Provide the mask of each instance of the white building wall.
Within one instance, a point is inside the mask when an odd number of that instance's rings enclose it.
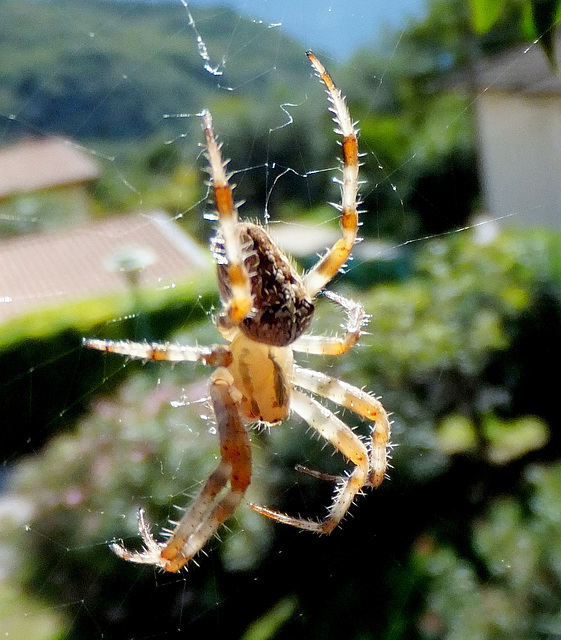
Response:
[[[550,96],[527,96],[487,91],[478,98],[477,113],[480,140],[481,174],[487,209],[491,216],[502,219],[501,224],[537,227],[561,228],[561,97],[556,95]]]

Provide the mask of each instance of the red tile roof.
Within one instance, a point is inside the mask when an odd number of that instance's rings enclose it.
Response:
[[[55,233],[30,235],[0,243],[0,322],[34,311],[84,299],[131,291],[125,268],[128,264],[138,267],[139,286],[143,288],[164,288],[185,280],[197,272],[208,269],[211,263],[209,252],[196,243],[172,220],[162,213],[154,212],[147,214],[138,213],[118,216]]]
[[[5,198],[15,194],[56,187],[81,183],[96,179],[101,172],[97,162],[89,155],[80,149],[74,142],[55,137],[35,140],[26,140],[0,149],[0,198]]]

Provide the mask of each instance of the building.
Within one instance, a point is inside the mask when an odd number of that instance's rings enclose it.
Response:
[[[475,74],[475,108],[478,132],[482,184],[487,212],[502,224],[561,229],[561,77],[553,70],[539,44],[527,44],[509,50],[494,58],[481,62]]]
[[[100,176],[100,167],[92,154],[88,153],[75,143],[58,137],[23,140],[0,149],[0,238],[36,231],[57,229],[89,219],[89,199],[85,187]]]
[[[8,240],[0,244],[0,323],[32,313],[99,298],[130,294],[131,290],[148,290],[172,288],[176,283],[195,278],[211,266],[210,253],[198,245],[172,220],[160,212],[121,215],[47,234],[30,234]]]

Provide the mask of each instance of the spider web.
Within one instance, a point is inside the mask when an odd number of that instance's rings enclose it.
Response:
[[[8,377],[7,391],[25,389],[21,410],[23,426],[5,423],[5,429],[18,431],[3,459],[1,511],[9,525],[0,541],[0,577],[6,593],[0,605],[0,631],[10,638],[55,638],[60,630],[69,637],[171,638],[212,631],[250,638],[270,637],[286,621],[320,614],[320,597],[341,587],[349,570],[348,557],[332,554],[329,539],[272,531],[272,526],[244,507],[190,571],[171,577],[127,565],[112,556],[107,545],[120,536],[135,545],[135,509],[150,502],[155,530],[180,513],[214,466],[217,455],[213,422],[206,400],[208,371],[196,366],[140,365],[115,359],[99,367],[99,355],[85,354],[71,330],[30,364],[16,362],[17,375]],[[376,3],[385,11],[380,17],[359,1],[312,2],[231,2],[238,14],[227,14],[228,29],[219,40],[208,36],[224,23],[225,8],[179,0],[172,3],[183,16],[181,30],[169,26],[169,40],[182,39],[194,65],[202,98],[186,94],[187,110],[180,107],[153,114],[147,124],[153,136],[146,144],[154,145],[153,162],[177,162],[178,191],[190,189],[189,198],[168,202],[167,215],[201,243],[211,234],[212,216],[205,189],[192,188],[192,181],[202,181],[200,110],[210,105],[227,156],[230,139],[243,150],[230,164],[238,198],[247,201],[240,213],[267,224],[298,254],[298,238],[325,237],[326,247],[337,224],[337,213],[315,197],[339,167],[335,159],[314,164],[314,153],[326,158],[323,143],[334,152],[336,139],[317,126],[316,113],[325,123],[326,101],[321,87],[306,65],[304,49],[313,49],[332,71],[336,82],[346,94],[352,92],[350,81],[360,78],[359,58],[351,59],[349,77],[339,69],[358,49],[378,39],[390,69],[393,51],[400,50],[399,28],[412,13],[423,14],[420,2],[393,16],[393,0]],[[330,473],[341,473],[341,462],[312,437],[302,450],[305,426],[294,421],[282,433],[254,433],[254,476],[249,499],[258,503],[293,504],[315,516],[331,496],[330,484],[293,471],[296,462]],[[217,302],[206,274],[196,274],[181,283],[188,301],[181,307],[173,291],[179,286],[173,277],[162,278],[156,298],[169,294],[173,303],[165,307],[170,323],[148,313],[150,303],[138,313],[130,306],[98,327],[99,335],[155,340],[154,325],[173,330],[174,339],[210,344],[217,339],[211,323]],[[395,207],[399,240],[387,242],[366,242],[346,271],[351,280],[371,251],[382,264],[416,243],[472,230],[492,230],[494,221],[471,222],[445,232],[418,231],[409,226],[398,178],[402,166],[385,166],[374,148],[366,147],[363,161],[379,179],[361,188],[364,198],[381,191]],[[146,219],[157,189],[131,170],[126,150],[80,137],[104,110],[101,100],[71,130],[74,148],[100,165],[106,183]],[[75,22],[66,64],[75,65],[93,41],[101,51],[129,35],[126,14],[116,24]],[[41,95],[23,95],[18,109],[0,113],[4,122],[0,142],[11,143],[14,127],[28,134],[52,136],[53,131],[33,127],[27,115],[40,106]],[[370,558],[365,569],[374,581],[377,563],[371,563],[380,530],[366,532],[350,518],[340,536],[356,549],[352,557]],[[121,65],[112,90],[126,96],[142,90],[156,52],[146,51],[146,67]],[[34,381],[60,375],[58,410],[42,419],[30,415],[40,405],[43,388]],[[293,188],[305,191],[314,217],[290,216],[283,226],[276,216],[291,213],[281,205]],[[313,143],[303,150],[301,164],[287,164],[273,152],[294,143],[294,134],[304,131]],[[309,358],[303,364],[343,376],[359,385],[368,383],[343,364]],[[288,579],[303,580],[309,581],[309,602],[285,596]],[[442,135],[466,114],[458,108],[435,131]],[[344,318],[329,319],[314,326],[314,331],[335,331]],[[265,92],[266,109],[247,112],[248,101]],[[382,527],[386,518],[375,503],[362,498],[360,505],[376,511]],[[383,28],[393,26],[397,35],[390,45],[383,45]],[[386,79],[383,73],[373,81],[374,92],[384,92]],[[251,622],[259,617],[267,630],[250,632]],[[305,265],[321,247],[297,256]],[[429,141],[404,162],[429,150]],[[39,337],[30,330],[29,351]],[[293,62],[296,50],[302,50],[301,63]],[[346,290],[343,276],[333,286]],[[367,228],[375,241],[376,222]],[[87,382],[84,389],[75,380],[82,375]],[[26,565],[26,554],[32,555],[35,566]],[[254,613],[237,615],[254,604]],[[0,291],[3,304],[9,304],[9,296]],[[398,402],[386,388],[388,402]],[[279,576],[276,586],[270,580],[271,573]],[[61,12],[60,20],[76,19]],[[139,7],[130,3],[130,17]],[[31,295],[42,298],[38,287]],[[387,510],[388,498],[379,501]]]

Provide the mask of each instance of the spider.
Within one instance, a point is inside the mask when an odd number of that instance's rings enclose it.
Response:
[[[218,228],[212,243],[222,308],[216,319],[217,328],[227,343],[209,347],[85,339],[85,346],[142,360],[193,361],[216,367],[210,381],[210,395],[220,443],[220,462],[180,521],[167,533],[163,542],[155,540],[141,508],[139,512],[139,529],[145,548],[137,553],[115,542],[111,548],[124,560],[152,565],[175,573],[187,564],[238,507],[251,480],[251,450],[247,426],[252,424],[279,425],[293,410],[354,465],[352,472],[338,478],[300,467],[303,472],[336,482],[336,490],[326,516],[319,520],[304,519],[252,504],[251,509],[275,521],[318,533],[329,533],[340,523],[355,498],[366,487],[380,486],[386,473],[391,421],[380,401],[369,393],[322,373],[302,368],[294,362],[293,353],[342,355],[356,344],[368,318],[361,304],[327,291],[324,296],[347,312],[343,335],[330,337],[303,335],[314,314],[314,299],[347,262],[358,235],[358,157],[357,133],[344,98],[319,60],[310,51],[306,54],[325,87],[337,133],[342,135],[341,202],[338,206],[342,235],[309,272],[300,275],[286,256],[278,248],[262,226],[238,220],[238,212],[208,110],[202,112],[211,187],[214,191]],[[367,442],[310,394],[321,396],[373,422]]]

